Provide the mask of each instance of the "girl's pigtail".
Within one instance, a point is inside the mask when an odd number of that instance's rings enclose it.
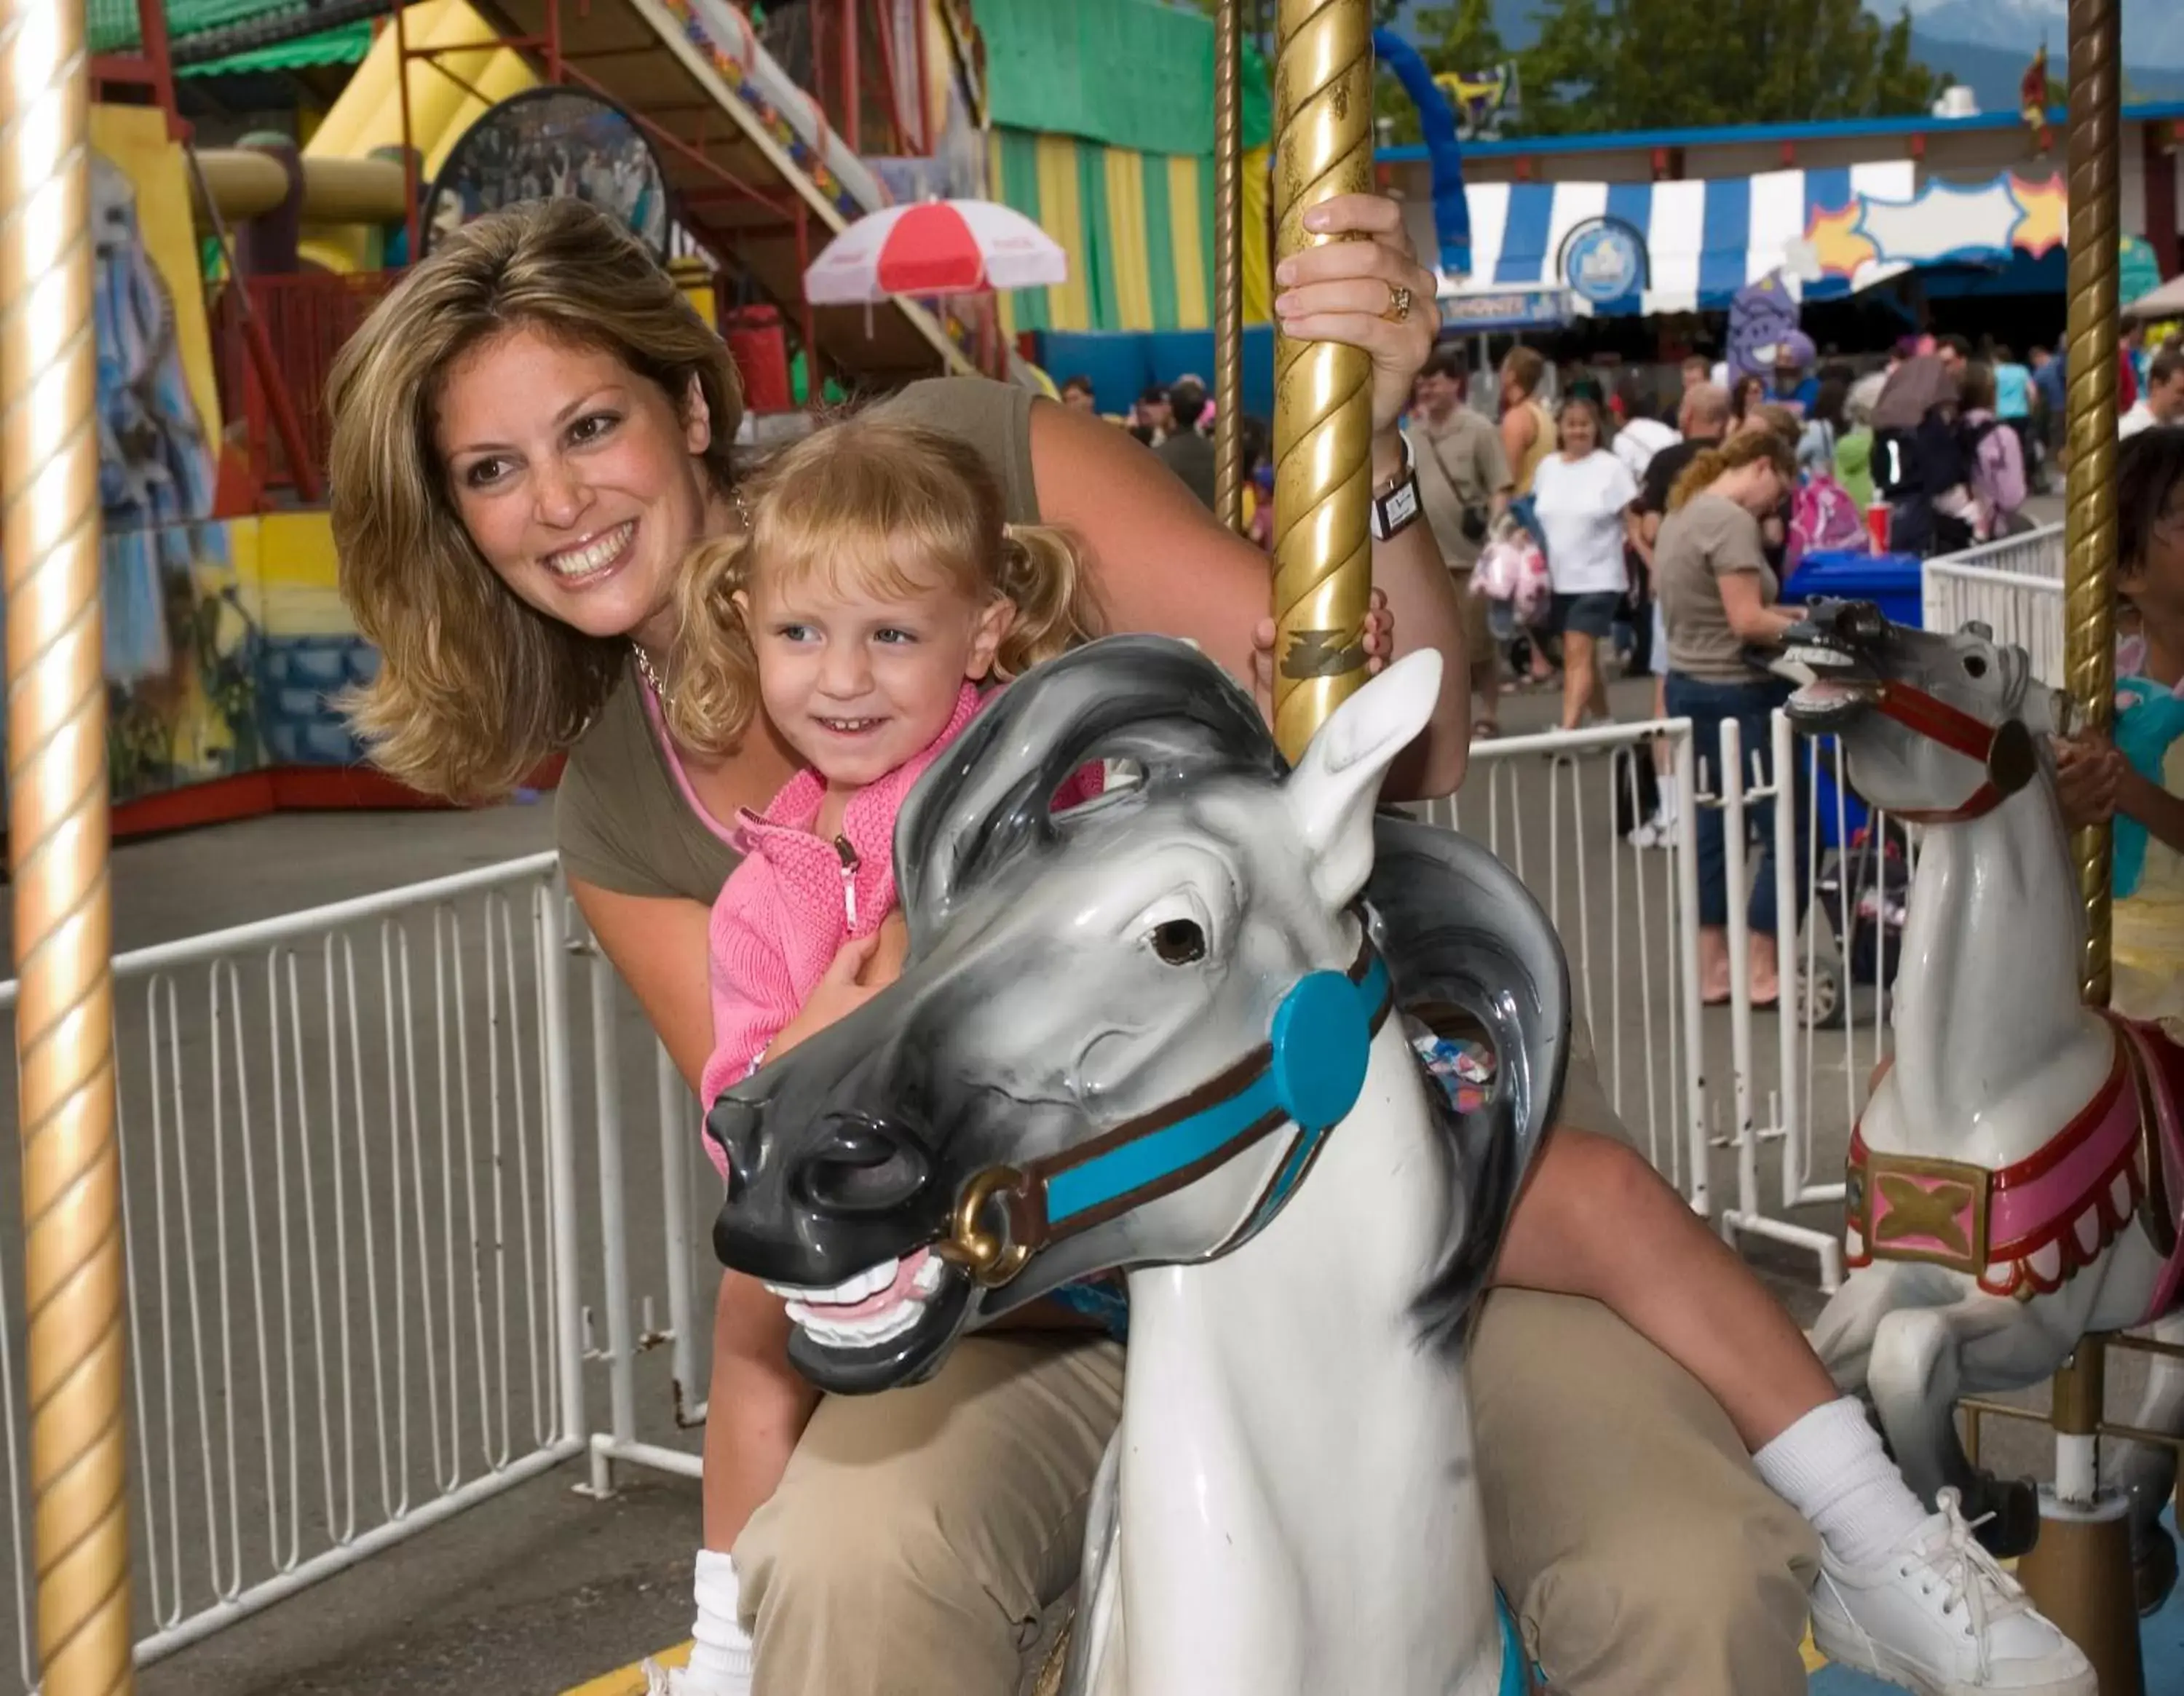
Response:
[[[1016,614],[995,659],[996,677],[1005,681],[1102,633],[1103,614],[1078,546],[1065,531],[1046,525],[1006,525],[1001,542],[998,590],[1014,604]]]
[[[732,753],[739,745],[760,708],[755,652],[737,597],[748,592],[752,549],[749,531],[698,544],[683,563],[678,590],[678,625],[674,652],[666,669],[668,696],[662,704],[668,730],[678,743],[699,754],[718,757]]]

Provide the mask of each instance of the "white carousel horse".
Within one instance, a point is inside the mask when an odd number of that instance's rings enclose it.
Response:
[[[1016,682],[931,769],[901,815],[896,862],[912,948],[899,983],[719,1099],[708,1121],[732,1168],[715,1244],[728,1265],[797,1293],[791,1359],[830,1391],[872,1391],[931,1373],[964,1330],[1088,1273],[1128,1269],[1130,1340],[1123,1415],[1095,1494],[1067,1688],[1105,1696],[1483,1696],[1524,1689],[1524,1669],[1488,1571],[1463,1376],[1464,1319],[1483,1287],[1526,1163],[1548,1124],[1568,1047],[1567,968],[1546,920],[1509,872],[1474,844],[1373,813],[1382,774],[1431,715],[1440,667],[1429,653],[1396,664],[1339,709],[1290,774],[1246,696],[1182,644],[1134,637],[1093,644]],[[1468,1017],[1495,1046],[1499,1070],[1488,1104],[1462,1116],[1423,1076],[1392,1003]],[[1141,782],[1056,815],[1056,789],[1091,759],[1134,764]],[[856,1313],[817,1317],[846,1284]]]
[[[1894,998],[1895,1054],[1852,1137],[1845,1257],[1852,1271],[1819,1320],[1812,1341],[1841,1386],[1869,1397],[1908,1482],[1930,1502],[1944,1485],[1963,1492],[1968,1514],[1997,1513],[1989,1543],[2001,1554],[2028,1547],[2038,1523],[2030,1485],[2000,1486],[1975,1473],[1958,1442],[1953,1411],[1958,1397],[2026,1387],[2049,1377],[2087,1333],[2140,1326],[2176,1310],[2184,1272],[2177,1223],[2184,1188],[2184,1057],[2156,1031],[2085,1007],[2078,993],[2085,917],[2054,788],[2047,739],[2057,728],[2056,698],[2033,681],[2024,650],[1996,646],[1982,626],[1949,637],[1894,626],[1864,603],[1822,603],[1790,637],[1790,659],[1813,673],[1787,709],[1802,730],[1840,736],[1852,784],[1869,804],[1927,827],[1912,882]],[[2184,1431],[2184,1396],[2170,1389],[2141,1412],[2140,1425]]]

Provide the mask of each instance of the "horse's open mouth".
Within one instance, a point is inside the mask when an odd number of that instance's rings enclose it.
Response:
[[[1794,635],[1781,657],[1780,670],[1801,681],[1786,705],[1791,721],[1808,729],[1833,728],[1859,715],[1878,698],[1883,684],[1860,657],[1833,644]]]
[[[936,1368],[965,1321],[973,1286],[961,1271],[922,1246],[903,1257],[878,1263],[827,1289],[769,1282],[766,1288],[784,1300],[794,1329],[788,1347],[792,1362],[811,1381],[830,1393],[866,1393],[921,1380]]]

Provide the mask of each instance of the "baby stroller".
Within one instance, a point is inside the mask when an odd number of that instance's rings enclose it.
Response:
[[[1814,1028],[1842,1028],[1852,1019],[1853,991],[1869,991],[1880,998],[1873,1016],[1886,1020],[1895,972],[1898,969],[1912,868],[1907,829],[1893,820],[1869,820],[1852,831],[1847,845],[1826,851],[1815,877],[1808,922],[1827,924],[1835,933],[1836,946],[1832,959],[1816,949],[1808,962],[1801,948],[1798,963],[1799,993]]]

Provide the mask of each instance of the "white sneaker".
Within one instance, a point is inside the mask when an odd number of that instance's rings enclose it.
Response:
[[[1940,1492],[1941,1509],[1880,1562],[1864,1569],[1849,1568],[1826,1554],[1810,1599],[1814,1643],[1830,1660],[1925,1696],[1973,1696],[1973,1693],[2005,1692],[2013,1696],[2098,1696],[2094,1673],[2082,1652],[2036,1610],[2016,1582],[1979,1545],[1960,1512],[1957,1491]]]
[[[704,1684],[692,1677],[687,1668],[665,1666],[649,1658],[641,1665],[646,1680],[645,1696],[749,1696],[749,1682]]]

